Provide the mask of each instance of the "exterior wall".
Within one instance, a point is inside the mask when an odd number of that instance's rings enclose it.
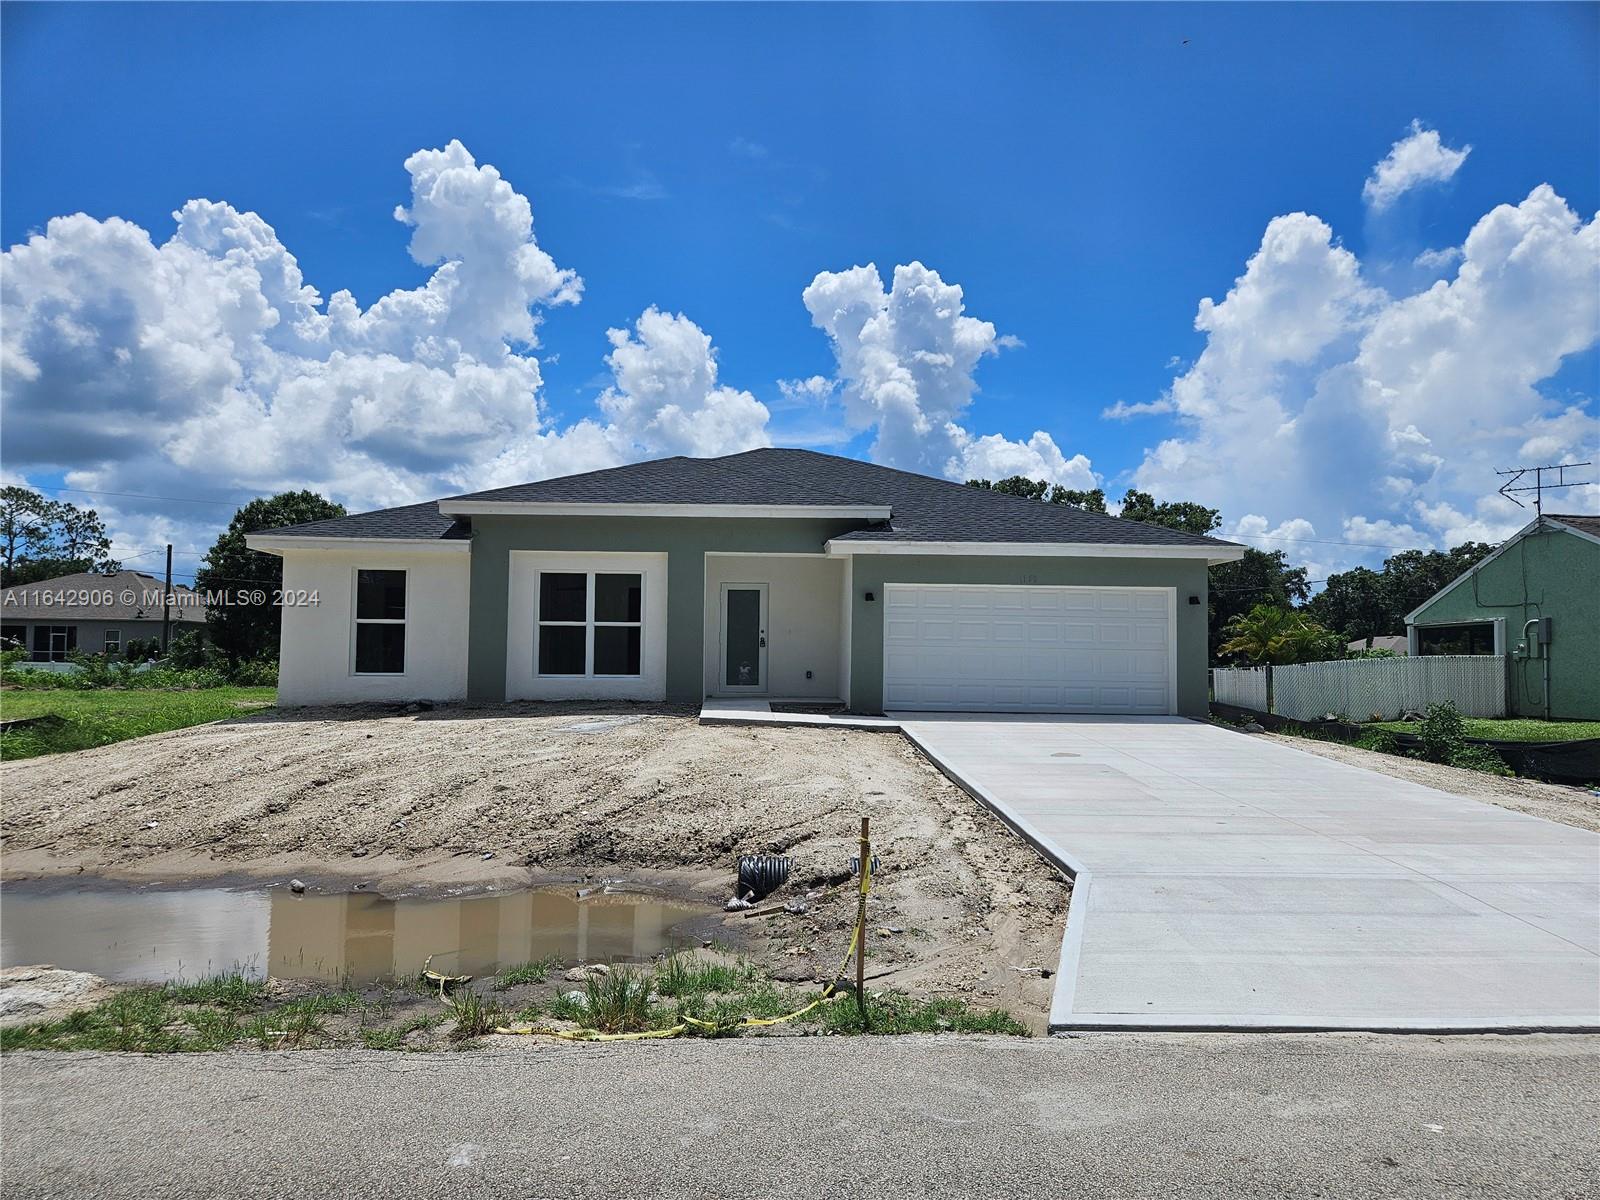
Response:
[[[841,600],[845,562],[819,554],[812,558],[707,556],[703,633],[705,695],[722,695],[720,586],[723,584],[768,584],[768,645],[766,698],[842,698],[839,675],[841,656]]]
[[[704,697],[706,553],[821,553],[826,539],[858,526],[858,522],[808,519],[666,518],[474,516],[472,543],[468,694],[477,699],[501,700],[506,697],[512,554],[516,551],[559,551],[583,553],[662,553],[667,557],[665,694],[668,701],[695,704]]]
[[[1504,619],[1506,649],[1510,654],[1508,674],[1509,711],[1515,715],[1543,716],[1543,665],[1536,645],[1525,645],[1522,628],[1528,620],[1549,615],[1553,621],[1549,666],[1551,716],[1558,719],[1600,719],[1600,545],[1565,531],[1544,527],[1524,537],[1475,572],[1475,576],[1432,599],[1416,612],[1412,627]]]
[[[318,604],[287,606],[282,610],[278,702],[284,706],[414,699],[448,700],[465,697],[467,680],[470,556],[464,552],[367,547],[353,541],[350,549],[290,551],[283,554],[283,589],[316,591]],[[359,569],[402,569],[407,571],[407,599],[405,672],[395,675],[355,675],[353,661],[355,572]]]
[[[663,554],[612,554],[512,551],[511,558],[506,673],[506,699],[585,699],[598,698],[660,700],[665,697],[667,582],[667,556]],[[535,629],[537,622],[538,576],[541,571],[604,572],[639,573],[642,577],[641,674],[636,677],[541,677],[537,674]]]
[[[1171,587],[1176,589],[1176,677],[1178,714],[1201,719],[1208,713],[1207,643],[1207,568],[1203,559],[1049,558],[990,556],[923,556],[888,554],[855,555],[852,568],[850,637],[851,655],[850,708],[860,713],[882,712],[884,584],[891,583],[921,583]],[[874,593],[874,602],[864,600],[867,592]]]

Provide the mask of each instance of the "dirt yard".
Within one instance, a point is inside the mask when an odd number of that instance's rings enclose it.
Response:
[[[1586,789],[1512,777],[1505,777],[1364,749],[1346,744],[1268,733],[1247,735],[1261,737],[1310,753],[1458,795],[1584,829],[1600,832],[1600,797]]]
[[[784,853],[794,858],[794,876],[774,902],[847,880],[862,815],[870,816],[880,868],[869,918],[871,971],[879,985],[1005,1007],[1036,1030],[1042,1028],[1054,980],[1013,968],[1055,968],[1070,886],[1056,870],[893,732],[700,726],[692,711],[640,705],[531,705],[491,707],[449,706],[411,715],[385,708],[278,711],[1,767],[0,863],[8,880],[80,874],[141,881],[209,880],[282,882],[295,875],[314,886],[364,885],[390,895],[450,887],[622,879],[657,885],[718,905],[732,893],[739,853]],[[855,901],[849,887],[836,887],[799,915],[725,918],[726,935],[781,980],[821,979],[834,971],[848,939]]]

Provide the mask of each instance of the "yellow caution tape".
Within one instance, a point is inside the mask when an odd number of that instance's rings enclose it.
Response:
[[[676,1037],[686,1032],[690,1026],[702,1029],[729,1032],[744,1028],[768,1027],[788,1022],[815,1010],[834,995],[850,961],[863,945],[865,934],[865,915],[859,917],[839,969],[817,998],[805,1006],[785,1015],[769,1018],[744,1017],[737,1021],[726,1023],[708,1021],[685,1015],[678,1024],[664,1029],[623,1033],[607,1033],[591,1028],[558,1030],[542,1026],[496,1027],[496,1034],[549,1036],[574,1041],[625,1041]],[[870,890],[871,871],[870,856],[862,855],[860,894],[864,897]]]

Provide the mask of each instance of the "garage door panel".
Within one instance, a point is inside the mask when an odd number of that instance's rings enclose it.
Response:
[[[1162,714],[1172,711],[1171,594],[1159,589],[907,585],[891,584],[885,588],[885,706],[891,708],[916,709]]]

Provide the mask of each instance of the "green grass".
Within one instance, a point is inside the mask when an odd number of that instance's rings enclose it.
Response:
[[[862,1027],[860,1010],[853,994],[835,998],[822,1008],[820,1021],[827,1032],[842,1034],[897,1034],[949,1032],[990,1034],[1029,1037],[1028,1030],[1005,1011],[979,1009],[953,998],[917,998],[894,992],[868,996],[866,1029]]]
[[[493,984],[494,990],[503,991],[517,986],[544,982],[551,971],[561,965],[562,959],[555,957],[549,957],[508,967],[499,972]]]
[[[725,964],[694,954],[674,954],[669,957],[655,973],[655,991],[662,996],[678,998],[716,992],[721,993],[741,991],[751,985],[757,974],[752,966],[742,961],[736,964]]]
[[[1551,742],[1581,740],[1600,738],[1600,721],[1546,721],[1531,719],[1484,719],[1467,717],[1463,719],[1466,737],[1485,740],[1527,742]],[[1367,728],[1382,729],[1397,733],[1417,733],[1421,723],[1394,721],[1373,723]]]
[[[8,688],[0,693],[0,718],[11,719],[50,715],[61,717],[61,721],[0,732],[0,759],[13,760],[91,748],[243,714],[260,705],[275,703],[275,688],[229,687],[195,690],[123,689],[73,690],[23,690]]]

